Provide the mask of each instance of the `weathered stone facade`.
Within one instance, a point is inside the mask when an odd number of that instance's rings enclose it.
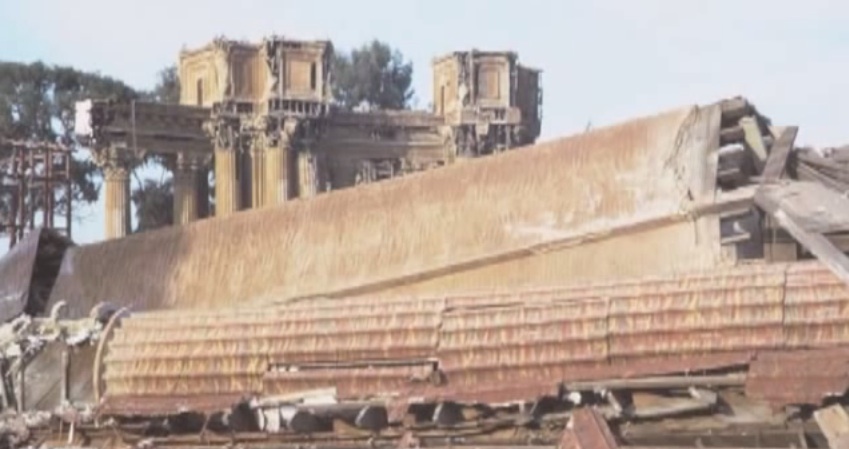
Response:
[[[347,111],[333,104],[332,43],[325,41],[297,41],[273,37],[256,44],[217,39],[205,47],[180,53],[179,77],[181,81],[180,106],[141,104],[104,106],[109,112],[92,113],[93,130],[100,146],[132,148],[137,155],[149,152],[169,155],[175,161],[175,223],[185,224],[203,216],[199,211],[206,210],[203,175],[209,168],[204,162],[214,160],[215,192],[215,216],[225,216],[244,209],[277,205],[287,200],[391,178],[452,163],[458,158],[482,156],[534,143],[539,134],[541,95],[538,71],[518,64],[515,52],[458,52],[433,60],[433,106],[431,111],[393,110],[369,111]],[[122,233],[112,232],[109,237],[122,237]],[[197,117],[206,114],[199,127]]]
[[[199,52],[184,53],[181,64],[184,82],[181,98],[185,104],[198,104],[212,107],[212,129],[238,136],[233,142],[244,155],[244,170],[230,166],[230,160],[218,161],[216,176],[236,179],[243,201],[236,209],[272,205],[296,197],[308,197],[322,192],[385,179],[450,163],[459,157],[475,157],[533,143],[540,132],[540,103],[539,72],[517,64],[517,55],[509,52],[458,52],[433,60],[434,95],[432,111],[385,111],[351,112],[334,107],[331,94],[332,78],[331,64],[333,45],[326,41],[301,42],[271,38],[258,45],[217,41]],[[231,182],[223,181],[222,188],[231,189]],[[205,54],[208,62],[201,64],[200,54]],[[218,215],[234,211],[228,207]]]

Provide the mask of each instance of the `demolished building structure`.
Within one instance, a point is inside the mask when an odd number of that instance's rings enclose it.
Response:
[[[185,446],[441,447],[445,446],[594,448],[661,447],[843,447],[849,419],[843,407],[849,387],[849,266],[843,234],[849,229],[845,151],[819,152],[794,146],[797,128],[774,126],[743,98],[686,107],[506,153],[311,198],[66,250],[43,317],[24,317],[9,325],[8,358],[26,360],[5,371],[7,405],[48,412],[44,422],[25,424],[17,414],[17,440],[71,438],[73,443]]]

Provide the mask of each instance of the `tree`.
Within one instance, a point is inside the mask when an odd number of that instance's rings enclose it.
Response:
[[[0,136],[11,139],[56,142],[77,149],[73,127],[76,101],[92,97],[125,100],[138,98],[138,93],[122,82],[96,73],[83,72],[70,67],[52,66],[39,62],[28,64],[9,62],[0,62]],[[81,159],[79,154],[72,161],[71,169],[72,181],[72,200],[90,203],[97,200],[99,173],[96,166],[88,159]],[[9,212],[9,198],[5,197],[0,200],[0,213]],[[57,204],[61,211],[68,203],[68,198],[60,197]],[[10,149],[0,147],[0,159],[10,156]],[[40,208],[40,204],[30,204],[29,207]]]
[[[162,69],[158,74],[158,82],[152,91],[146,93],[144,96],[146,100],[160,103],[173,104],[178,104],[180,96],[180,85],[178,73],[178,69],[176,65],[171,65]]]
[[[157,180],[149,177],[141,179],[138,174],[138,170],[133,170],[138,186],[134,188],[131,197],[133,203],[136,209],[135,213],[137,224],[134,232],[142,232],[166,226],[173,224],[173,213],[174,195],[172,179],[163,177]],[[143,100],[168,104],[179,104],[180,86],[177,65],[171,65],[161,70],[158,74],[158,81],[152,90],[143,94]],[[143,167],[155,166],[161,169],[169,168],[173,165],[167,158],[156,155],[151,155],[144,162]]]
[[[409,107],[414,92],[411,86],[412,82],[413,67],[411,62],[405,61],[400,51],[391,48],[388,44],[375,40],[347,53],[336,53],[333,62],[334,86],[334,97],[344,107],[351,109],[363,103],[373,108],[382,109],[404,109]]]
[[[142,232],[167,226],[173,223],[173,211],[174,199],[172,182],[172,178],[162,179],[158,181],[149,178],[139,182],[140,186],[132,191],[131,199],[136,208],[137,226],[135,232]]]

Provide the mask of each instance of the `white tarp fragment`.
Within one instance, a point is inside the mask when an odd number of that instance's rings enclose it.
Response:
[[[91,137],[93,132],[91,124],[91,118],[92,100],[85,100],[83,101],[76,102],[75,107],[75,124],[74,126],[75,134],[79,136]]]

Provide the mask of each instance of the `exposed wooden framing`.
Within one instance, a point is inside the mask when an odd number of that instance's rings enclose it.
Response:
[[[768,156],[767,152],[767,148],[762,136],[760,127],[755,117],[743,117],[739,123],[744,135],[744,140],[753,153],[755,167],[758,172],[762,171],[766,160]]]
[[[839,278],[849,285],[849,258],[830,242],[823,234],[810,232],[805,229],[804,225],[798,222],[782,209],[780,204],[773,191],[761,188],[755,195],[755,203],[776,220],[779,225],[786,230],[801,244],[806,248],[823,263]]]
[[[793,147],[799,128],[795,126],[785,127],[785,129],[773,145],[770,153],[766,161],[762,174],[763,182],[772,182],[777,181],[785,170],[788,157]]]

